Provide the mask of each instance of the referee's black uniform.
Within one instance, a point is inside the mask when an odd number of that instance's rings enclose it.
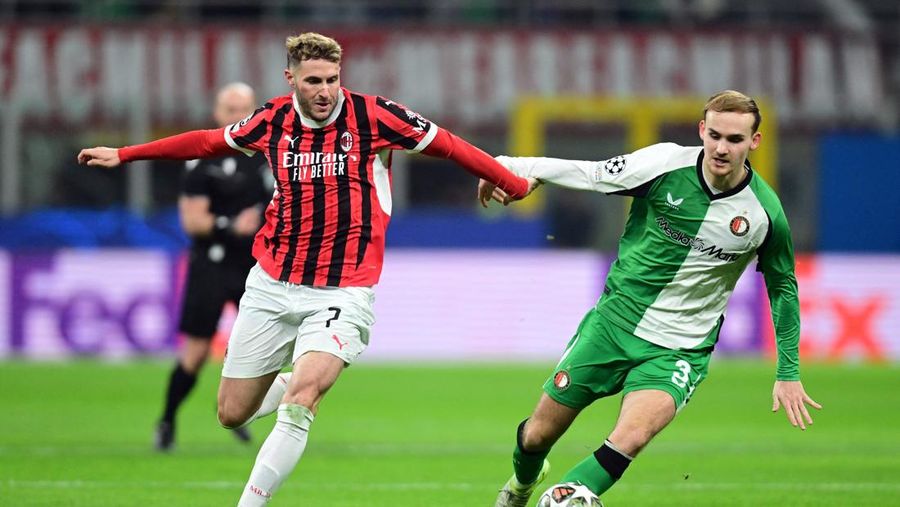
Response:
[[[206,196],[209,200],[209,211],[217,218],[211,235],[192,238],[188,273],[179,328],[182,333],[201,339],[214,336],[225,303],[231,301],[237,304],[242,296],[247,275],[255,262],[251,254],[253,236],[237,237],[231,231],[231,222],[239,212],[249,207],[258,206],[261,214],[272,195],[272,187],[265,185],[264,173],[269,169],[263,156],[248,157],[238,154],[220,159],[188,161],[182,194],[191,197]]]
[[[229,301],[238,304],[243,294],[246,278],[255,261],[251,253],[253,236],[237,236],[230,225],[237,215],[247,208],[257,207],[261,216],[272,195],[274,185],[265,159],[261,154],[250,158],[237,153],[233,156],[216,159],[188,161],[181,195],[188,197],[207,197],[209,201],[209,212],[215,216],[214,228],[209,235],[193,237],[179,328],[181,332],[195,339],[210,340],[216,331],[225,303]],[[180,361],[176,362],[168,383],[163,414],[156,431],[155,442],[157,449],[167,451],[173,446],[175,433],[175,415],[179,406],[193,388],[198,373],[185,370]],[[245,428],[234,430],[237,437],[246,441],[250,435]]]

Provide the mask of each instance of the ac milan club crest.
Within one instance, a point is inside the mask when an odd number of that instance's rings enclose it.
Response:
[[[571,383],[570,377],[567,371],[561,370],[554,375],[553,382],[555,386],[559,391],[563,391],[569,387]]]
[[[729,228],[731,233],[736,236],[740,237],[746,235],[749,231],[750,226],[749,222],[747,218],[743,216],[737,216],[731,220]]]
[[[353,145],[353,135],[349,132],[344,132],[340,138],[340,145],[344,152],[348,152],[352,149]]]

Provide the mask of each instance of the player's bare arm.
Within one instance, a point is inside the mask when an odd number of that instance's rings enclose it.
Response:
[[[121,164],[117,148],[101,147],[95,147],[81,150],[78,155],[78,163],[84,165],[99,167],[112,168],[116,167]]]
[[[179,198],[178,205],[182,227],[187,234],[193,237],[201,237],[208,236],[212,233],[215,223],[215,215],[210,212],[210,198],[206,196],[183,195]]]
[[[798,427],[802,430],[806,430],[806,424],[813,425],[813,420],[808,412],[806,404],[820,410],[822,406],[807,395],[800,381],[776,381],[773,390],[773,404],[772,411],[776,412],[780,407],[784,407],[788,420],[794,427]]]
[[[232,228],[235,234],[239,236],[252,236],[258,231],[261,225],[261,213],[259,208],[254,206],[243,209],[234,219],[232,223]]]
[[[179,212],[183,228],[189,235],[197,237],[209,236],[215,228],[217,217],[210,210],[210,199],[205,196],[182,196],[179,200]],[[233,218],[227,226],[236,236],[252,236],[258,231],[261,225],[261,213],[259,207],[251,206],[244,209]]]

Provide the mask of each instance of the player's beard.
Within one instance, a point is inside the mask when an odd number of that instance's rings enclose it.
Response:
[[[309,118],[320,122],[326,120],[332,113],[337,102],[336,97],[331,99],[326,111],[318,114],[314,111],[315,101],[311,101],[301,97],[298,92],[298,100],[302,114]]]

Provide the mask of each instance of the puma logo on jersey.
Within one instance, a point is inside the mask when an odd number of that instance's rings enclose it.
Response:
[[[682,203],[684,199],[682,198],[677,199],[677,200],[673,198],[672,194],[669,192],[667,192],[667,205],[674,209],[679,209],[679,207]]]
[[[288,135],[284,135],[283,139],[288,141],[291,149],[294,149],[294,143],[301,137],[299,136],[292,138]]]

